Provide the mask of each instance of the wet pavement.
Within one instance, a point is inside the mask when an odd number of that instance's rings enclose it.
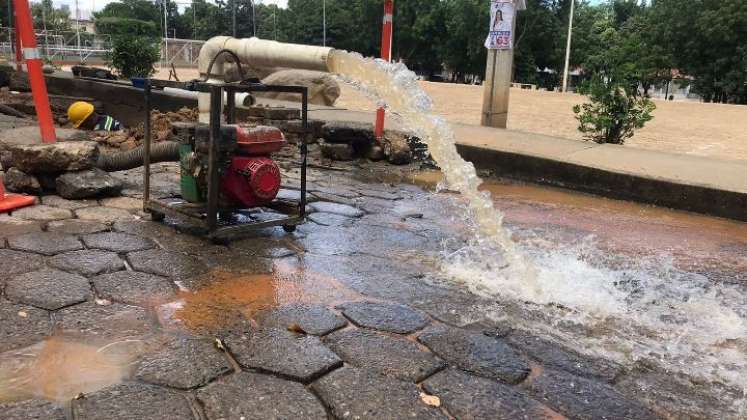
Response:
[[[227,245],[217,245],[180,231],[174,220],[157,224],[139,210],[140,176],[137,170],[116,175],[129,182],[124,198],[80,201],[43,196],[41,205],[0,217],[0,419],[101,419],[277,419],[356,418],[558,419],[739,418],[734,388],[677,377],[656,364],[605,359],[571,342],[562,342],[526,327],[525,318],[547,320],[540,305],[521,306],[470,293],[467,287],[444,278],[438,267],[444,255],[463,248],[470,234],[458,197],[447,191],[436,193],[408,183],[370,181],[385,178],[372,166],[351,164],[335,170],[313,169],[309,175],[311,198],[309,221],[292,234],[272,228]],[[549,242],[585,236],[606,218],[592,205],[538,196],[494,184],[509,223],[519,237],[545,236]],[[747,247],[740,225],[716,219],[693,243],[697,252],[691,253],[679,243],[686,227],[707,219],[685,214],[682,219],[649,225],[664,232],[656,239],[670,242],[678,264],[700,262],[700,270],[733,283],[744,284],[744,252]],[[625,255],[647,252],[660,245],[638,239],[635,230],[598,232],[604,248]],[[155,195],[168,196],[178,187],[176,165],[159,163],[155,170]],[[284,196],[294,196],[299,173],[286,170]],[[622,209],[608,211],[620,220],[630,216]],[[583,332],[583,326],[559,324],[554,326]],[[644,215],[650,220],[671,215]]]

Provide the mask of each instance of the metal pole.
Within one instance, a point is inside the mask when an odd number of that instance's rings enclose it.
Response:
[[[277,12],[277,5],[275,5],[275,7],[273,9],[273,18],[274,36],[274,40],[276,40],[276,42],[278,37],[277,18],[276,14]]]
[[[562,92],[566,92],[568,87],[569,63],[571,46],[572,42],[572,31],[574,14],[574,10],[575,0],[571,0],[571,5],[570,10],[566,49],[564,71],[562,88]]]
[[[236,0],[232,1],[232,34],[235,39],[236,36]]]
[[[165,63],[167,66],[169,61],[168,54],[169,56],[168,41],[168,24],[167,20],[168,12],[168,0],[163,1],[164,19],[164,57]]]
[[[192,2],[193,20],[193,39],[197,39],[197,35],[196,18],[196,9],[194,1]]]
[[[57,140],[45,80],[42,69],[42,62],[39,51],[37,47],[28,0],[14,0],[16,14],[18,35],[21,39],[23,47],[23,55],[26,61],[29,80],[32,91],[41,137],[42,143],[53,143]]]
[[[323,46],[327,47],[326,46],[327,32],[326,11],[326,0],[322,0],[323,6]]]
[[[393,34],[393,11],[394,9],[393,0],[385,0],[384,7],[384,12],[381,45],[381,58],[389,62],[391,61],[391,54]],[[384,132],[385,116],[385,112],[384,108],[378,108],[377,110],[374,134],[377,139],[382,139]]]
[[[83,56],[81,48],[80,31],[80,17],[79,4],[78,0],[75,1],[76,19],[76,29],[77,47],[81,63],[83,60]]]
[[[256,25],[256,16],[255,1],[253,0],[249,0],[251,1],[252,11],[252,18],[253,32],[253,36],[255,36],[255,38],[257,34]]]

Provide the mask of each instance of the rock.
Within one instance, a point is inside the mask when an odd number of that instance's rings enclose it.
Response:
[[[100,304],[93,302],[88,302],[62,309],[56,312],[57,327],[61,329],[64,334],[82,335],[89,339],[95,339],[104,341],[139,337],[152,332],[153,328],[150,316],[145,308],[117,303],[107,304]]]
[[[319,225],[324,226],[343,226],[348,227],[353,224],[353,219],[343,216],[335,214],[329,213],[319,212],[315,212],[308,215],[308,219],[313,222]]]
[[[259,369],[288,377],[306,383],[310,382],[342,364],[341,360],[335,354],[322,344],[318,337],[295,334],[283,329],[266,329],[254,333],[238,335],[232,335],[226,338],[226,344],[239,364],[243,367],[249,369]]]
[[[423,383],[423,388],[430,394],[438,396],[450,414],[461,420],[477,420],[486,419],[503,420],[526,419],[544,419],[548,420],[561,418],[557,415],[553,416],[549,409],[531,398],[518,388],[514,388],[489,379],[473,376],[461,371],[449,369],[434,375]]]
[[[375,371],[383,375],[392,376],[398,379],[415,383],[419,382],[445,366],[444,362],[429,352],[421,350],[417,344],[404,338],[391,337],[371,331],[352,329],[336,332],[324,338],[324,342],[347,363],[357,367]]]
[[[50,259],[48,263],[51,267],[68,272],[89,276],[104,273],[116,272],[125,268],[124,263],[116,253],[94,250],[81,250],[57,255]]]
[[[154,248],[157,245],[151,239],[125,233],[115,232],[105,232],[86,235],[81,238],[86,247],[111,251],[119,253],[138,251]]]
[[[320,305],[304,304],[293,304],[283,306],[276,308],[263,311],[255,315],[255,318],[261,327],[267,329],[271,328],[282,329],[286,329],[293,325],[297,326],[307,334],[316,335],[324,335],[346,326],[347,322],[341,317],[328,308]]]
[[[143,210],[143,200],[129,197],[114,197],[112,198],[106,198],[101,200],[101,205],[106,207],[124,209],[124,210],[137,211]]]
[[[399,165],[409,164],[412,160],[412,152],[405,135],[389,134],[385,134],[384,147],[384,152],[389,163]]]
[[[633,419],[642,420],[660,418],[647,408],[636,401],[629,400],[609,385],[563,372],[546,369],[539,376],[529,383],[528,391],[537,398],[567,417],[577,419]]]
[[[351,218],[355,218],[362,217],[365,213],[361,210],[356,208],[349,205],[327,202],[319,202],[310,203],[309,206],[314,212],[320,212],[329,213]]]
[[[380,161],[386,158],[386,155],[384,149],[380,146],[376,144],[371,147],[368,151],[366,157],[370,160],[376,162]]]
[[[511,384],[519,383],[526,378],[530,370],[528,363],[502,339],[487,336],[483,334],[445,326],[435,326],[425,331],[418,336],[418,340],[442,358],[467,371],[490,378],[498,379]]]
[[[145,355],[135,372],[135,377],[140,380],[151,384],[186,390],[204,386],[216,378],[233,370],[222,351],[217,348],[212,340],[181,337],[172,337],[156,351]]]
[[[89,300],[92,296],[90,285],[84,277],[77,275],[50,269],[41,270],[19,275],[7,281],[5,294],[8,299],[13,302],[25,304],[52,311]]]
[[[33,252],[45,255],[53,255],[65,252],[83,249],[81,242],[74,236],[64,234],[47,232],[38,232],[12,237],[8,239],[9,247],[16,250]]]
[[[0,300],[0,341],[0,353],[19,348],[25,347],[41,341],[52,333],[52,325],[49,314],[46,310],[36,308],[31,306],[16,304],[4,300]]]
[[[330,408],[335,418],[344,419],[420,419],[427,420],[432,419],[447,420],[446,416],[437,408],[426,405],[420,398],[420,390],[415,384],[382,376],[374,372],[350,367],[344,367],[328,374],[310,386],[317,394]]]
[[[261,420],[271,419],[324,420],[328,418],[324,408],[312,393],[305,389],[303,385],[266,375],[247,372],[242,372],[221,379],[197,391],[196,396],[202,405],[209,420],[228,419]]]
[[[367,152],[375,142],[375,137],[373,131],[373,124],[353,122],[334,121],[326,123],[323,129],[323,138],[325,143],[340,144],[347,144],[351,146],[354,151],[354,156],[365,156]]]
[[[130,271],[120,271],[114,273],[101,275],[92,279],[92,283],[99,294],[102,298],[115,302],[119,302],[133,305],[150,306],[154,304],[159,304],[170,300],[175,297],[175,287],[173,283],[166,278],[150,274]]]
[[[81,141],[64,141],[50,144],[38,145],[13,145],[9,146],[13,162],[13,166],[24,172],[31,174],[52,174],[71,171],[85,171],[95,167],[99,154],[98,146],[95,142]]]
[[[57,208],[44,205],[34,205],[36,206],[27,207],[14,211],[13,215],[19,218],[28,220],[47,221],[52,221],[70,219],[74,217],[70,210]]]
[[[350,144],[344,143],[331,143],[324,141],[320,141],[319,144],[322,156],[337,161],[350,161],[355,159],[355,150]]]
[[[69,200],[61,197],[57,195],[47,195],[40,198],[43,205],[65,209],[74,210],[87,207],[98,206],[98,200]]]
[[[304,86],[308,88],[308,99],[310,104],[323,105],[332,106],[340,95],[340,87],[338,83],[330,73],[314,71],[295,69],[282,69],[271,74],[262,79],[262,83],[270,85],[281,85]],[[254,93],[259,98],[269,98],[287,101],[300,102],[302,98],[300,94],[273,92]]]
[[[107,196],[113,196],[119,194],[123,187],[123,183],[119,180],[111,176],[106,172],[99,169],[93,169],[88,171],[76,172],[69,172],[59,176],[56,180],[56,191],[62,197],[68,199],[80,199]]]
[[[423,328],[429,323],[429,319],[418,311],[403,305],[387,303],[367,302],[355,302],[339,305],[337,308],[342,310],[344,315],[354,323],[362,327],[400,334],[408,334]]]
[[[153,420],[195,419],[189,402],[184,394],[151,385],[133,382],[125,382],[87,395],[83,398],[73,400],[72,408],[74,418],[78,420],[123,419]]]
[[[0,410],[3,420],[30,420],[35,419],[42,420],[66,420],[65,411],[58,405],[49,401],[38,399],[33,399],[18,402],[0,403]]]
[[[42,192],[42,188],[37,178],[31,175],[29,175],[13,167],[7,170],[2,178],[2,179],[7,190],[11,192],[32,194],[33,195],[37,195]]]

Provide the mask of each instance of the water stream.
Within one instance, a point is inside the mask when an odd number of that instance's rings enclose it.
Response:
[[[706,276],[675,268],[665,253],[648,258],[624,258],[599,248],[591,237],[575,243],[551,243],[538,236],[514,241],[510,232],[503,227],[503,214],[495,208],[490,193],[478,190],[482,182],[471,163],[465,162],[457,152],[455,135],[445,120],[432,114],[432,101],[419,85],[416,75],[401,64],[392,64],[346,52],[336,51],[330,59],[332,70],[345,82],[401,118],[410,130],[428,145],[429,151],[443,172],[448,188],[462,193],[460,202],[473,226],[474,238],[466,247],[444,256],[441,275],[464,285],[474,292],[493,298],[500,304],[534,305],[543,315],[540,320],[525,319],[522,326],[533,331],[544,331],[546,335],[584,352],[621,361],[630,366],[638,360],[654,361],[668,371],[680,372],[692,378],[725,384],[745,394],[747,371],[747,303],[745,285],[713,282]],[[557,328],[569,323],[579,326],[576,330]]]

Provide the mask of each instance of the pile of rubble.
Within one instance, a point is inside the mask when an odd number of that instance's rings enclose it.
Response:
[[[172,127],[172,123],[177,122],[190,122],[197,121],[198,117],[198,110],[184,107],[175,112],[160,112],[156,110],[152,111],[151,116],[151,133],[153,142],[160,142],[168,140],[171,135]],[[135,127],[129,128],[114,132],[96,132],[91,139],[102,145],[124,151],[133,149],[139,146],[143,143],[145,135],[144,123],[141,123]]]

